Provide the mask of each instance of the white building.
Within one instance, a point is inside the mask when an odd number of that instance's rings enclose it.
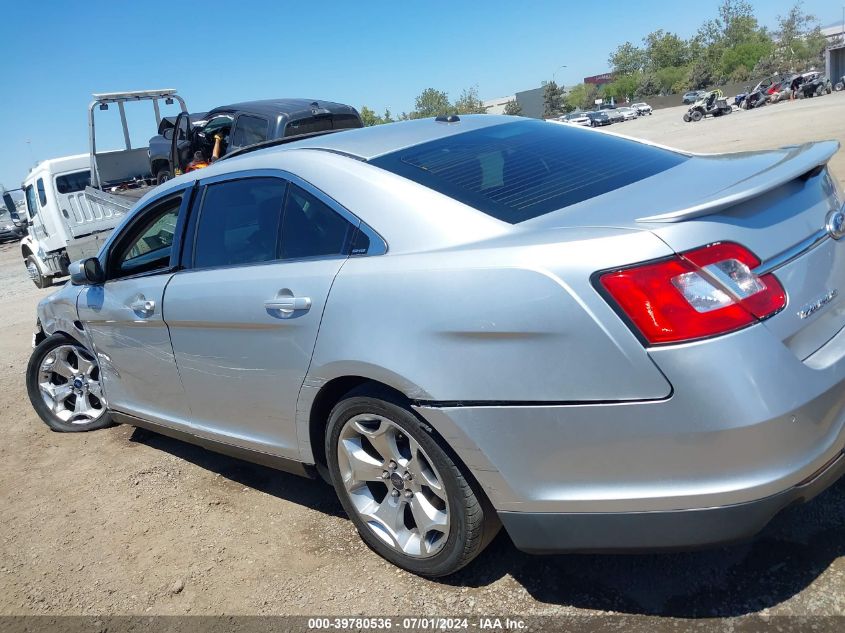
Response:
[[[835,83],[845,76],[845,16],[843,16],[843,22],[827,26],[821,29],[823,34],[827,37],[831,44],[825,52],[825,63],[826,73],[833,83]]]
[[[516,99],[515,94],[510,96],[497,98],[486,100],[482,102],[488,114],[504,114],[507,103]]]

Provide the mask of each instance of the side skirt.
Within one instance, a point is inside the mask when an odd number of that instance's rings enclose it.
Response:
[[[316,469],[313,465],[282,457],[229,444],[222,442],[201,437],[185,431],[175,429],[111,409],[110,413],[113,420],[118,423],[141,428],[182,441],[199,446],[205,449],[292,474],[312,479],[316,478]]]

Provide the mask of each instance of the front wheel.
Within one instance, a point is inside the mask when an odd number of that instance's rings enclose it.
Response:
[[[37,288],[42,289],[50,287],[53,282],[53,276],[43,275],[34,257],[30,255],[26,259],[26,266],[28,274]]]
[[[33,351],[28,364],[26,378],[28,395],[34,409],[47,426],[58,432],[80,432],[100,429],[112,425],[103,393],[99,368],[94,356],[78,342],[61,334],[55,334],[42,341]]]
[[[685,113],[683,116],[683,120],[686,122],[690,122],[691,119],[689,113]]]
[[[330,416],[326,437],[326,453],[332,482],[344,508],[367,545],[390,562],[415,574],[432,577],[444,576],[455,572],[470,562],[483,550],[499,529],[499,522],[494,510],[432,436],[430,430],[407,408],[388,394],[354,390],[334,408]]]
[[[156,178],[156,184],[159,185],[171,179],[171,173],[167,170],[162,170],[157,173]]]
[[[837,82],[834,87],[835,92],[836,91],[841,91],[845,89],[845,82]]]

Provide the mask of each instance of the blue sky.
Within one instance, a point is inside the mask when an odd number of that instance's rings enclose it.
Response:
[[[606,72],[608,52],[627,39],[637,43],[650,31],[661,28],[689,37],[704,20],[715,17],[719,0],[684,2],[673,0],[602,0],[596,4],[543,1],[407,2],[274,1],[180,3],[155,0],[131,2],[121,0],[72,2],[3,3],[4,34],[0,41],[0,72],[5,90],[0,106],[6,128],[0,152],[0,182],[8,188],[18,187],[33,161],[87,151],[86,107],[93,92],[176,87],[194,112],[237,101],[286,96],[326,99],[398,113],[412,110],[415,96],[428,86],[443,89],[454,99],[464,87],[477,85],[481,98],[494,98],[537,86],[557,71],[556,80],[570,86],[586,76]],[[791,0],[751,0],[761,23],[771,27],[792,4]],[[842,19],[842,4],[825,0],[805,0],[804,7],[826,24]],[[155,132],[152,109],[131,113],[135,139],[147,140]],[[115,116],[106,134],[118,139]]]

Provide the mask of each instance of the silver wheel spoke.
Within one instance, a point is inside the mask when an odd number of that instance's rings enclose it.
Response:
[[[100,383],[97,381],[90,381],[88,384],[88,388],[90,393],[102,401],[102,391]]]
[[[90,376],[91,373],[96,366],[94,362],[85,357],[80,354],[77,354],[77,359],[78,369],[79,373],[88,376]]]
[[[434,530],[445,534],[448,530],[448,521],[446,512],[437,509],[427,500],[423,494],[416,494],[410,503],[411,511],[422,539],[430,531]]]
[[[358,426],[359,430],[370,442],[377,452],[381,455],[385,462],[393,460],[398,462],[402,457],[396,444],[396,439],[394,429],[390,424],[382,420],[378,428],[374,431],[360,424]]]
[[[68,362],[65,358],[57,358],[55,362],[51,365],[43,368],[42,370],[48,371],[52,371],[61,376],[67,379],[71,379],[75,376],[77,372]]]
[[[349,478],[343,477],[347,483],[353,481],[363,482],[370,481],[382,481],[383,466],[381,462],[367,453],[363,448],[360,439],[351,438],[343,441],[340,445],[341,450],[347,463]]]
[[[50,397],[52,401],[47,403],[54,412],[58,410],[63,403],[72,393],[72,387],[70,384],[54,385],[50,383],[43,383],[39,385],[40,389]]]
[[[375,527],[380,536],[389,540],[393,546],[403,550],[403,541],[407,539],[407,534],[403,540],[399,534],[408,530],[404,525],[404,503],[395,500],[391,502],[390,498],[386,498],[381,504],[376,504],[374,508],[368,513],[362,513],[363,518],[372,525],[375,522]]]

